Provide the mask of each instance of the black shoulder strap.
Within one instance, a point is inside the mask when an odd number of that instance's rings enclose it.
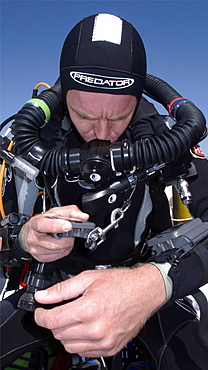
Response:
[[[170,215],[169,205],[167,197],[162,184],[158,181],[157,177],[148,182],[149,187],[150,191],[150,196],[151,196],[153,208],[148,220],[149,222],[150,227],[153,232],[153,234],[159,233],[171,227],[172,225]]]

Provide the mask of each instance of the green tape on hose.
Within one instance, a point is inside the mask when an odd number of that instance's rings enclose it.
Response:
[[[34,105],[35,106],[40,107],[43,111],[45,115],[46,121],[47,123],[50,120],[51,114],[50,110],[46,103],[42,100],[37,98],[33,98],[29,100],[28,100],[25,105],[30,104]]]

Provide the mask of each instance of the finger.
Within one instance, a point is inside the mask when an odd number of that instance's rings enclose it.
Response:
[[[62,330],[64,327],[67,331],[71,327],[79,325],[82,323],[81,315],[80,314],[81,306],[82,302],[80,302],[81,298],[77,298],[77,299],[68,303],[64,303],[59,306],[49,309],[37,308],[35,311],[35,320],[37,324],[48,329],[52,330]],[[39,291],[35,295],[35,299],[40,302],[37,298]],[[43,296],[43,292],[47,294],[46,290],[41,292]],[[44,304],[49,304],[53,302],[48,302]]]
[[[68,206],[56,207],[51,209],[50,211],[46,212],[46,214],[51,215],[68,220],[81,220],[85,221],[88,220],[89,216],[88,214],[83,212],[75,205],[70,205]]]
[[[125,345],[125,341],[115,345],[114,346],[114,342],[112,345],[110,341],[101,342],[103,341],[88,341],[81,339],[76,341],[66,340],[61,340],[61,342],[65,348],[67,352],[72,353],[76,353],[80,355],[82,357],[91,357],[89,358],[95,357],[95,358],[103,356],[112,356],[119,352]],[[55,334],[55,338],[59,340],[58,337],[57,338]]]
[[[56,260],[61,259],[65,257],[70,253],[73,248],[72,246],[71,248],[65,249],[60,251],[60,250],[56,253],[49,253],[43,254],[37,253],[37,255],[33,254],[35,259],[40,262],[46,263],[47,262],[52,262]]]
[[[31,253],[33,254],[37,253],[40,258],[45,255],[51,255],[69,253],[73,248],[73,244],[68,244],[65,246],[49,244],[49,243],[45,246],[41,244],[41,246],[39,245],[32,247],[31,248]]]
[[[71,353],[75,353],[79,354],[82,357],[97,357],[104,356],[107,354],[100,348],[99,347],[99,342],[97,343],[87,342],[82,340],[74,342],[68,341],[63,341],[65,340],[61,341],[67,352]],[[59,338],[54,337],[57,339]]]
[[[124,346],[116,350],[117,349],[108,350],[104,350],[97,348],[94,350],[83,349],[85,350],[83,352],[81,347],[79,347],[80,349],[79,348],[76,352],[75,347],[74,349],[75,351],[73,352],[73,345],[72,350],[71,352],[67,350],[67,345],[63,344],[67,352],[71,353],[76,353],[81,357],[95,358],[106,357],[111,357],[118,353]],[[78,348],[78,345],[76,347]]]
[[[108,325],[102,317],[101,320],[97,320],[97,316],[90,314],[90,321],[87,313],[88,305],[85,301],[85,297],[81,297],[70,303],[66,304],[63,308],[64,315],[62,317],[60,312],[56,311],[56,315],[59,314],[59,316],[53,322],[51,329],[55,337],[60,341],[67,340],[71,342],[77,341],[96,342],[100,342],[104,340],[108,337],[110,331],[108,326],[107,330],[106,327]],[[78,311],[75,311],[78,303],[79,307]],[[69,308],[69,304],[71,311],[67,311],[67,305]],[[51,325],[51,317],[50,321],[49,325]]]
[[[53,251],[65,249],[70,248],[74,245],[74,237],[70,237],[57,239],[53,236],[48,234],[43,234],[41,235],[36,237],[36,239],[33,243],[36,247],[40,247],[41,249],[49,250],[53,252]]]
[[[75,206],[66,206],[64,207],[60,207],[54,208],[42,215],[39,215],[31,219],[31,224],[34,230],[38,232],[53,233],[55,233],[65,231],[69,231],[73,228],[69,220],[73,220],[84,221],[88,220],[89,216],[88,214],[82,212]]]
[[[68,231],[72,230],[72,225],[70,221],[64,219],[56,218],[50,218],[50,216],[44,215],[39,216],[35,217],[34,218],[31,222],[32,229],[36,232],[41,233],[60,233],[64,231]]]
[[[63,238],[58,240],[55,238],[46,234],[41,234],[43,235],[37,235],[39,236],[38,238],[36,234],[34,237],[31,241],[31,243],[29,239],[30,251],[30,253],[36,255],[36,253],[39,257],[42,255],[48,254],[61,253],[65,250],[70,252],[73,247],[74,243],[74,238],[71,237],[67,238]]]
[[[91,272],[86,271],[78,275],[66,280],[56,284],[53,286],[47,289],[42,291],[40,290],[35,293],[35,297],[39,303],[47,304],[56,303],[75,298],[83,294],[84,293],[86,288],[90,285],[93,280],[93,275],[92,277]]]

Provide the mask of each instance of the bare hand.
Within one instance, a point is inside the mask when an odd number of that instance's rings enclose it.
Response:
[[[41,308],[36,309],[35,314],[35,319],[38,325],[51,329],[55,338],[61,341],[67,351],[71,353],[77,353],[83,356],[91,357],[106,356],[112,356],[120,351],[139,331],[147,320],[165,301],[165,290],[162,277],[158,269],[150,263],[142,267],[134,269],[126,269],[122,268],[109,270],[103,270],[85,271],[77,276],[56,285],[44,291],[36,292],[35,299],[42,304],[52,304],[75,298],[75,300],[48,310]]]
[[[73,228],[69,220],[87,221],[89,217],[86,213],[81,212],[75,204],[68,206],[53,208],[43,214],[40,214],[33,217],[23,226],[19,236],[20,243],[23,249],[29,253],[40,262],[50,262],[67,256],[73,248],[75,238],[69,237],[57,240],[48,233],[58,233],[70,231]],[[57,217],[57,219],[51,218],[46,217]]]

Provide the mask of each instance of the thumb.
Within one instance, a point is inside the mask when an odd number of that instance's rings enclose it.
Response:
[[[64,281],[58,283],[51,287],[44,290],[38,290],[35,294],[35,300],[39,302],[39,303],[48,304],[58,303],[67,300],[71,299],[76,298],[81,295],[82,295],[85,290],[85,288],[82,282],[82,279],[80,279],[78,274],[78,276],[73,277]]]

